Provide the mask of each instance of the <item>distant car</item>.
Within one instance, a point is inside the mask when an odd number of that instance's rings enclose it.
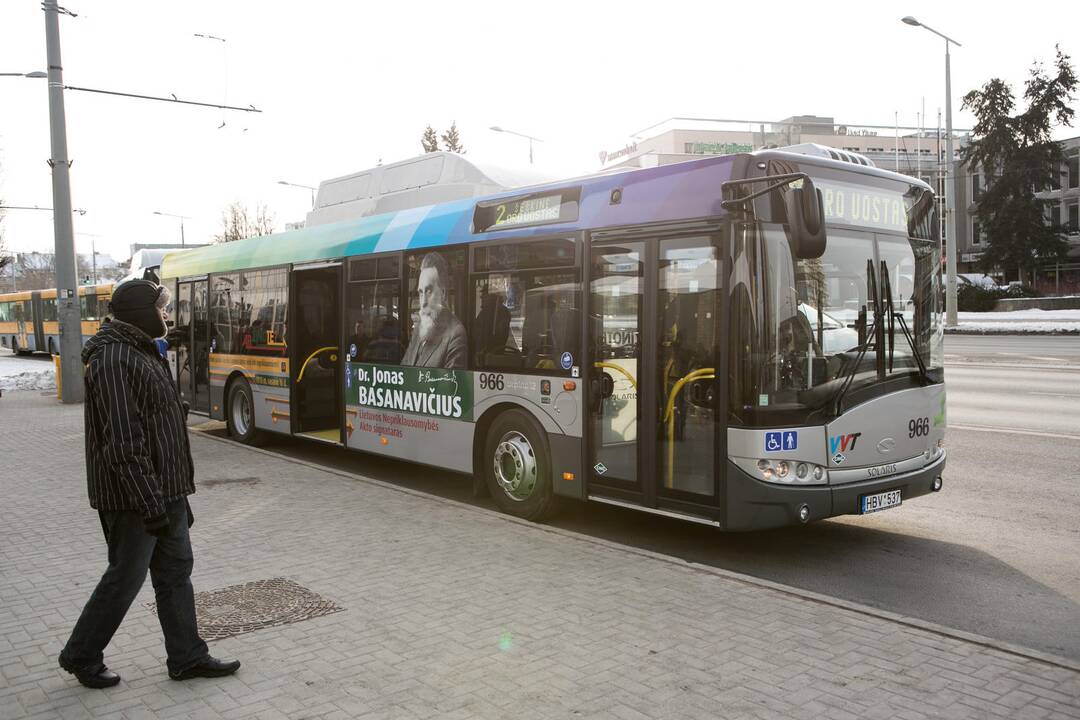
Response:
[[[831,355],[851,349],[858,346],[858,334],[856,330],[846,327],[844,323],[827,313],[822,313],[822,335],[823,343],[822,352],[826,355]],[[810,325],[812,331],[816,338],[817,332],[818,309],[805,303],[799,303],[799,309],[806,318]]]
[[[958,286],[968,285],[988,289],[998,289],[999,285],[991,276],[980,273],[959,273],[957,276]]]

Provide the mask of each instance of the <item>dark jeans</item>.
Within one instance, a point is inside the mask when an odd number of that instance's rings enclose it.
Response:
[[[69,667],[91,666],[103,662],[103,653],[142,586],[149,569],[156,597],[157,613],[164,634],[168,670],[175,673],[193,666],[208,655],[207,645],[198,635],[192,585],[190,581],[193,557],[188,530],[188,517],[186,500],[168,504],[169,528],[167,537],[158,538],[145,532],[140,514],[135,511],[101,511],[100,515],[108,546],[109,565],[83,610],[61,655],[62,662]]]

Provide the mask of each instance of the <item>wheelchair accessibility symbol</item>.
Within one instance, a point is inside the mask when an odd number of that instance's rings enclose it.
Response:
[[[775,432],[765,432],[764,452],[771,452],[792,451],[797,449],[798,443],[797,431],[779,431]]]

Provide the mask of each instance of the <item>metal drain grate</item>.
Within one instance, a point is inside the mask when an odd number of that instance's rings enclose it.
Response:
[[[195,598],[199,633],[205,641],[214,641],[264,628],[293,623],[337,612],[343,609],[324,597],[286,578],[280,577],[227,587],[219,590],[196,593]],[[147,607],[156,612],[156,603],[148,603]]]

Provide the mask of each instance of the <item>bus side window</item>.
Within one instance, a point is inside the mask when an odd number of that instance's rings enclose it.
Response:
[[[575,247],[573,239],[554,239],[476,248],[472,286],[475,314],[469,328],[473,368],[481,370],[538,371],[569,375],[571,366],[580,362],[578,348],[581,330],[580,285],[575,265]]]

